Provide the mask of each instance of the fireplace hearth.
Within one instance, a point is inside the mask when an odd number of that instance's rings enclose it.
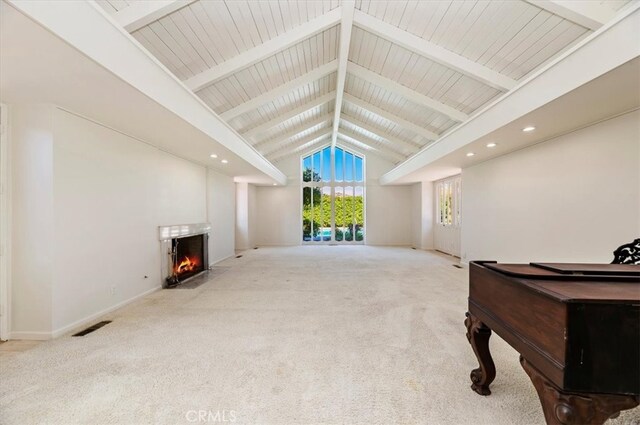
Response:
[[[200,224],[169,226],[164,226],[159,228],[161,242],[163,247],[162,252],[167,254],[163,259],[163,268],[167,271],[163,283],[163,287],[174,287],[199,274],[209,269],[208,260],[208,242],[210,226],[206,224]]]

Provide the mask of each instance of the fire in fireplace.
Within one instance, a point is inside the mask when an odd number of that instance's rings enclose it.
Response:
[[[173,287],[198,274],[209,269],[208,254],[208,244],[211,227],[210,223],[195,223],[164,226],[159,226],[158,231],[162,255],[161,261],[163,272],[162,281],[164,287]]]
[[[171,249],[170,253],[172,270],[172,275],[167,278],[167,282],[168,286],[173,286],[205,270],[207,261],[206,255],[207,237],[206,233],[179,238],[175,238],[171,240]]]

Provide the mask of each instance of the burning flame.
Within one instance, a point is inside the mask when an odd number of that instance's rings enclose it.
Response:
[[[197,262],[185,256],[183,260],[177,265],[175,270],[176,274],[180,274],[194,270],[197,266]]]

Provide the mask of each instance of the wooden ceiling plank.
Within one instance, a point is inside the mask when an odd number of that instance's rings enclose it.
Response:
[[[392,92],[420,105],[423,105],[447,116],[454,120],[462,122],[467,120],[470,116],[456,109],[427,96],[417,92],[405,86],[383,76],[349,61],[348,68],[348,72],[360,78]]]
[[[397,158],[397,159],[402,160],[406,159],[407,156],[401,153],[394,150],[390,147],[384,144],[371,139],[365,136],[356,133],[352,131],[345,128],[340,128],[339,134],[343,136],[354,140],[357,142],[367,145],[384,153]]]
[[[317,140],[331,135],[332,129],[330,128],[325,128],[313,133],[298,141],[295,148],[291,149],[287,146],[282,146],[267,153],[263,154],[266,157],[271,160],[275,158],[297,152],[305,148],[302,147]],[[280,151],[285,150],[282,152]]]
[[[408,141],[399,138],[381,130],[376,128],[370,124],[349,115],[344,114],[341,116],[341,120],[359,128],[363,130],[373,134],[378,137],[387,141],[392,145],[396,145],[403,148],[408,150],[412,153],[415,153],[420,147]]]
[[[517,86],[517,81],[490,69],[418,36],[411,34],[381,20],[357,10],[354,15],[354,25],[394,43],[419,55],[439,63],[502,91],[507,91]]]
[[[597,30],[616,15],[614,10],[602,5],[595,1],[587,1],[545,0],[525,0],[529,3],[564,19],[568,20],[593,31]]]
[[[314,69],[310,72],[277,87],[265,93],[235,107],[219,115],[223,120],[228,121],[233,118],[251,110],[256,109],[261,106],[274,100],[303,85],[308,84],[336,71],[337,67],[337,59]]]
[[[366,153],[369,154],[373,154],[393,163],[401,162],[404,158],[398,154],[387,151],[382,150],[378,147],[371,146],[369,143],[364,142],[361,140],[352,138],[344,134],[343,129],[340,129],[338,134],[339,144],[344,146],[348,148],[351,147],[358,150],[363,150],[363,146]]]
[[[276,150],[279,148],[270,149],[264,149],[269,146],[279,146],[285,143],[294,137],[314,127],[332,120],[332,114],[326,114],[317,118],[307,122],[290,130],[285,133],[264,141],[262,141],[254,145],[259,151],[271,151]]]
[[[282,114],[243,133],[244,138],[252,138],[280,124],[304,113],[314,109],[334,99],[335,97],[335,92],[330,92],[292,110]]]
[[[344,100],[352,104],[372,113],[392,122],[403,128],[411,131],[429,140],[436,140],[440,136],[436,133],[428,130],[415,123],[414,123],[373,105],[347,93],[345,93]]]
[[[134,32],[194,2],[196,0],[157,0],[155,1],[141,1],[135,2],[114,14],[116,21],[130,33]]]
[[[185,83],[191,90],[198,91],[239,71],[264,60],[297,44],[316,35],[329,28],[336,25],[340,22],[341,14],[340,7],[332,10],[328,13],[301,25],[262,44],[252,48],[224,62],[202,72],[186,80]]]

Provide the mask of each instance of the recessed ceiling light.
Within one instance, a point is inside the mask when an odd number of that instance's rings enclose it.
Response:
[[[486,146],[486,147],[491,148],[498,146],[496,145],[498,144],[491,142],[493,143],[488,143]]]
[[[273,186],[277,186],[277,183],[273,183]]]
[[[216,158],[219,157],[215,154],[211,154],[210,157],[212,158]]]
[[[465,155],[468,157],[471,157],[475,155],[473,152],[469,152]]]
[[[224,159],[223,159],[220,161],[224,164],[227,164],[228,162],[228,160]]]
[[[535,127],[533,126],[528,126],[524,128],[521,130],[524,132],[530,132],[535,130]]]

